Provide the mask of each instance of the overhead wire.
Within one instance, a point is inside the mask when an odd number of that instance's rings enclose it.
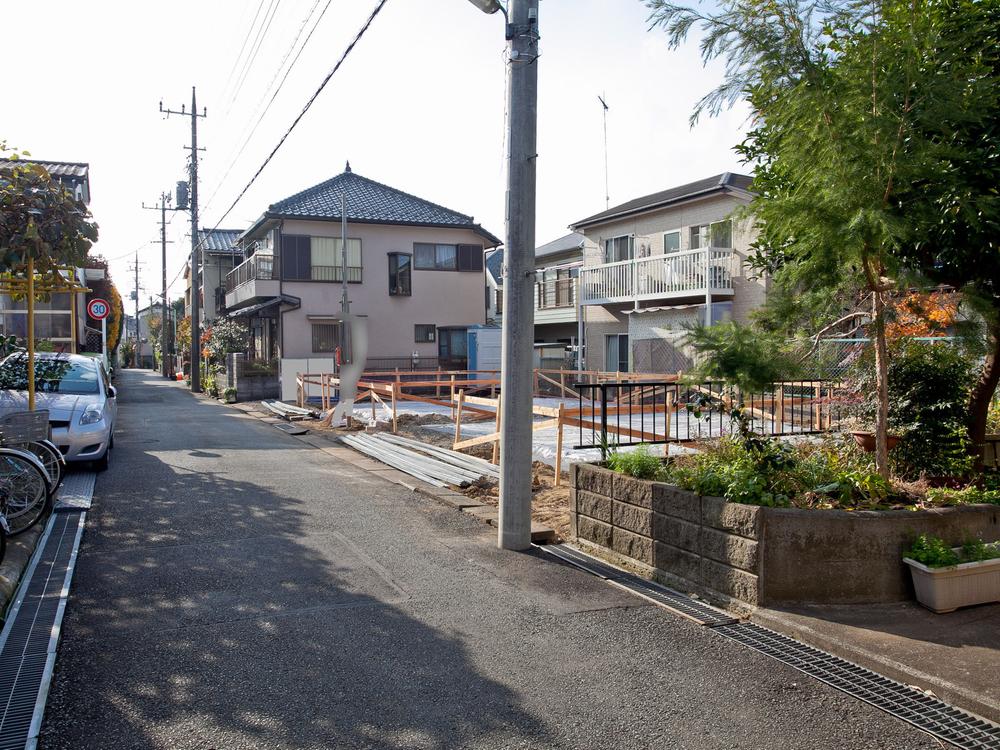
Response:
[[[327,1],[299,49],[292,60],[266,105],[237,151],[229,163],[222,177],[216,185],[205,204],[203,210],[207,210],[223,185],[237,162],[244,152],[284,85],[294,67],[332,3],[332,0]],[[260,107],[281,71],[285,63],[298,41],[303,30],[314,13],[320,1],[316,0],[300,26],[299,30],[278,67],[275,74],[257,105],[255,113],[260,111]]]
[[[229,114],[247,79],[272,23],[282,0],[271,0],[265,21],[258,30],[258,34],[241,72],[239,80],[228,104],[225,114]]]
[[[301,111],[296,117],[263,162],[227,209],[215,224],[208,234],[215,231],[232,211],[264,170],[308,111],[329,82],[338,71],[389,0],[379,0],[375,8],[334,65],[308,100]],[[203,244],[203,240],[198,243],[198,249]]]
[[[226,80],[222,92],[223,98],[228,90],[234,74],[242,58],[251,34],[256,25],[259,16],[265,0],[259,0],[256,12],[249,28],[244,36],[243,43],[237,56],[234,61]]]

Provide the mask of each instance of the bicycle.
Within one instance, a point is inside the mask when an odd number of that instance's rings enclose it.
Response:
[[[34,452],[19,446],[48,441],[48,411],[14,413],[0,418],[0,562],[4,556],[8,536],[15,536],[28,530],[41,520],[51,508],[53,493],[53,476]]]

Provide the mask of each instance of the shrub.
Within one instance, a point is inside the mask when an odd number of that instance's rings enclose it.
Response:
[[[911,340],[901,340],[891,343],[888,373],[890,430],[901,437],[899,445],[889,454],[894,470],[903,477],[916,477],[922,474],[933,476],[963,476],[971,470],[973,461],[969,448],[966,423],[975,363],[962,348],[947,342],[936,343]],[[855,375],[855,386],[863,398],[857,412],[869,426],[873,422],[877,405],[872,354],[868,353],[860,359]]]
[[[637,478],[650,480],[660,478],[664,473],[664,465],[660,458],[651,454],[647,445],[639,445],[634,450],[627,452],[612,452],[607,459],[607,467],[613,470]]]

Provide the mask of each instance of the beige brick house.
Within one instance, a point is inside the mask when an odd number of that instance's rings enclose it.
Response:
[[[486,323],[484,251],[501,242],[470,217],[354,173],[348,165],[344,173],[274,204],[238,239],[244,259],[225,278],[225,306],[228,314],[247,319],[252,335],[251,358],[280,362],[282,396],[293,397],[295,372],[332,372],[340,338],[342,273],[341,196],[346,200],[347,236],[347,277],[351,314],[368,317],[368,366],[380,369],[401,366],[464,368],[466,363],[466,333],[469,327]]]
[[[586,329],[586,367],[592,369],[644,372],[675,372],[691,365],[681,343],[686,327],[697,321],[715,323],[730,319],[746,321],[750,312],[764,302],[768,280],[748,276],[746,261],[753,238],[752,220],[734,216],[735,211],[751,202],[751,176],[725,173],[629,201],[571,224],[571,229],[584,235],[584,266],[580,272],[580,298]]]

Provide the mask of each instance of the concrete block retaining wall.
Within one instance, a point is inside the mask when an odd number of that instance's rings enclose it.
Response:
[[[914,534],[930,533],[956,543],[968,538],[1000,540],[1000,506],[983,505],[919,511],[825,511],[762,507],[729,503],[725,499],[701,496],[667,484],[632,478],[592,464],[573,464],[570,506],[571,531],[577,538],[703,590],[754,605],[801,603],[866,603],[902,601],[913,597],[908,572],[901,561],[903,549]]]

